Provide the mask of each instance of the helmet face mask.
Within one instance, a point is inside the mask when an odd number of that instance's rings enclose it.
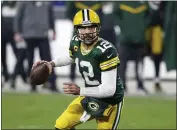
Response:
[[[83,42],[84,44],[89,45],[93,44],[98,38],[99,33],[100,29],[100,19],[96,12],[90,9],[85,9],[81,10],[77,13],[76,14],[74,17],[73,22],[75,31],[79,40]]]
[[[78,39],[84,43],[84,44],[89,45],[93,43],[94,43],[95,40],[97,40],[99,33],[100,27],[97,25],[92,25],[88,26],[78,26],[75,28],[76,30],[77,35]]]

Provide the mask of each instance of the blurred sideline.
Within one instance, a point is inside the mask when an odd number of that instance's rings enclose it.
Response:
[[[55,41],[51,42],[51,47],[53,60],[59,56],[63,56],[69,54],[68,50],[71,37],[72,37],[72,30],[73,30],[71,21],[67,20],[57,20],[55,24],[57,37]],[[170,95],[174,97],[176,96],[176,73],[175,69],[174,71],[167,72],[164,62],[162,62],[160,68],[160,76],[162,81],[162,85],[163,91],[162,95]],[[158,95],[154,90],[154,84],[153,80],[154,74],[154,69],[152,60],[148,57],[144,57],[144,67],[143,76],[145,80],[145,86],[150,93],[150,95]],[[128,87],[128,95],[132,96],[135,95],[141,95],[141,96],[145,95],[144,93],[137,91],[136,87],[135,76],[134,62],[129,61],[127,69]],[[64,66],[66,67],[57,68],[55,69],[58,77],[57,80],[57,85],[60,91],[62,92],[62,83],[65,82],[70,81],[69,77],[70,71],[70,66]],[[30,87],[28,84],[24,84],[22,80],[18,76],[16,86],[17,86],[16,90],[12,90],[9,83],[6,83],[2,89],[2,92],[15,92],[30,93]],[[7,59],[8,67],[9,72],[12,73],[12,71],[14,67],[16,58],[14,56],[11,46],[8,45],[7,48]],[[79,77],[81,76],[77,70],[77,75],[76,82],[80,87],[84,86],[84,85],[83,79]],[[39,86],[38,88],[38,92],[47,94],[52,93],[47,90],[49,89],[43,89],[43,88]],[[39,60],[39,54],[36,49],[35,54],[35,61]],[[26,67],[27,65],[27,60],[25,63]]]
[[[72,31],[73,29],[71,21],[67,20],[56,20],[55,24],[56,32],[56,40],[52,42],[51,43],[52,56],[54,60],[55,59],[59,56],[69,55],[68,54],[70,53],[68,51],[70,40],[72,36]],[[145,57],[144,60],[144,67],[143,76],[145,80],[152,80],[154,77],[154,68],[152,60],[148,57]],[[176,70],[167,72],[166,67],[164,62],[162,62],[160,68],[160,76],[163,81],[177,82],[176,81]],[[8,69],[10,73],[12,73],[16,60],[12,51],[12,49],[10,45],[8,45],[7,48],[7,53],[8,51],[7,58],[7,63],[11,63],[9,64],[8,65]],[[70,73],[70,66],[66,66],[61,68],[56,68],[56,74],[60,77],[68,77]],[[134,80],[135,73],[134,66],[134,62],[129,61],[131,62],[128,63],[127,72],[127,77],[128,79],[132,79]],[[35,55],[35,61],[39,60],[39,53],[36,51],[38,51],[36,48]],[[80,76],[80,75],[77,71],[77,75]],[[27,63],[24,64],[27,65]]]
[[[52,42],[51,43],[52,56],[54,60],[55,59],[59,56],[63,56],[69,54],[68,50],[71,37],[72,37],[72,31],[73,29],[71,21],[67,20],[56,20],[55,26],[56,28],[56,40]],[[167,95],[177,96],[176,95],[176,73],[175,69],[174,71],[167,72],[166,67],[164,62],[162,62],[160,68],[160,75],[162,82],[162,86],[164,93],[162,94]],[[148,57],[144,57],[144,67],[143,76],[145,80],[145,86],[150,93],[155,95],[158,93],[155,93],[153,84],[154,70],[153,64],[152,60]],[[128,90],[129,90],[128,95],[144,95],[143,93],[139,92],[136,91],[136,83],[134,79],[135,75],[134,62],[129,61],[127,69],[128,87],[129,85]],[[70,66],[66,66],[64,67],[56,68],[56,73],[58,77],[57,80],[57,85],[59,88],[62,93],[62,83],[64,82],[71,81],[68,77],[70,73]],[[2,90],[2,92],[17,92],[30,93],[30,87],[28,84],[24,84],[22,80],[18,77],[17,80],[17,86],[16,90],[11,90],[10,87],[9,83],[5,84]],[[8,69],[11,74],[14,67],[16,61],[14,60],[16,59],[13,54],[11,46],[8,45],[7,50],[8,54],[7,55],[7,63],[12,63],[8,65]],[[83,79],[79,77],[81,76],[77,70],[77,75],[76,82],[80,87],[84,86],[84,85]],[[39,93],[52,93],[47,90],[46,90],[39,86],[38,89]],[[39,54],[37,49],[36,48],[35,55],[35,61],[39,60]],[[25,64],[27,67],[27,62]]]

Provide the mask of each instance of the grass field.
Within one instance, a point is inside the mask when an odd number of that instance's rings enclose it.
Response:
[[[2,93],[2,129],[32,129],[54,129],[55,121],[58,117],[65,109],[69,103],[73,100],[74,96],[68,96],[57,94],[31,94],[9,93]],[[145,128],[149,129],[152,128],[156,128],[163,129],[161,128],[170,129],[176,129],[176,100],[167,99],[157,96],[151,97],[125,97],[123,109],[120,122],[118,129],[140,129]],[[96,123],[94,120],[83,124],[77,127],[77,129],[96,129]]]

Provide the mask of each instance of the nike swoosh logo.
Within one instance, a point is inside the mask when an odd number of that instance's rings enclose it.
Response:
[[[112,54],[108,56],[106,57],[109,58],[113,55]]]

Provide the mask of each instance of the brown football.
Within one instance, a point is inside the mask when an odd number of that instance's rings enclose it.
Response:
[[[38,85],[44,84],[48,79],[49,75],[49,69],[46,64],[42,63],[43,64],[40,64],[36,66],[31,70],[30,75],[30,80],[31,84]]]

